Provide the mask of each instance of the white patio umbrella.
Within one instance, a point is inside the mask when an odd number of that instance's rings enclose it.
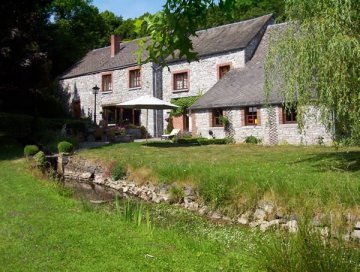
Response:
[[[120,106],[124,108],[132,108],[145,109],[147,110],[146,117],[146,128],[148,132],[148,110],[151,109],[159,110],[166,109],[173,109],[178,108],[178,106],[160,99],[147,95],[146,96],[142,96],[138,98],[118,104],[116,105]],[[146,134],[146,142],[147,140],[147,132]]]

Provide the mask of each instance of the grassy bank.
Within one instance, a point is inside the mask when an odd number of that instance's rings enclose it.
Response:
[[[129,202],[118,202],[108,206],[92,206],[86,201],[73,199],[69,191],[52,182],[41,179],[38,172],[30,168],[23,159],[17,159],[22,150],[15,151],[11,148],[1,148],[0,161],[0,271],[250,271],[359,271],[359,250],[350,244],[345,246],[335,243],[325,243],[309,233],[288,236],[283,232],[262,234],[234,226],[225,226],[215,225],[201,217],[183,209],[165,204],[156,205],[135,203],[132,207],[138,208],[132,211],[137,215],[141,209],[144,216],[148,214],[151,222],[144,219],[142,224],[131,216]]]
[[[126,165],[131,173],[131,177],[138,181],[151,180],[157,182],[191,184],[198,188],[203,199],[217,207],[225,207],[234,212],[242,211],[252,207],[260,200],[269,200],[289,211],[302,211],[306,207],[318,211],[325,211],[337,210],[359,212],[360,194],[360,148],[353,148],[336,150],[329,147],[264,146],[250,145],[192,146],[179,146],[167,143],[154,143],[147,146],[137,143],[130,144],[117,144],[94,149],[81,151],[80,154],[89,158],[98,159],[109,165],[119,164]]]
[[[245,248],[251,244],[251,236],[247,237],[247,232],[223,230],[214,226],[211,230],[201,219],[193,220],[190,214],[183,214],[182,219],[164,220],[162,224],[160,219],[164,217],[164,212],[158,207],[157,215],[159,224],[151,231],[145,227],[136,227],[130,222],[125,221],[111,209],[107,208],[99,209],[85,209],[81,201],[77,201],[67,196],[67,192],[52,183],[38,179],[29,174],[23,160],[1,160],[0,165],[0,271],[222,271],[241,270],[254,271],[246,261]],[[194,222],[198,227],[193,227],[190,222]],[[179,212],[174,211],[173,216]]]

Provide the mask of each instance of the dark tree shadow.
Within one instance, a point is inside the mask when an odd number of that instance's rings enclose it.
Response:
[[[19,145],[11,143],[7,143],[1,142],[1,138],[0,140],[0,161],[17,159],[23,157],[23,148]]]
[[[142,146],[152,147],[161,148],[166,148],[183,147],[188,147],[199,146],[199,144],[182,144],[170,142],[168,141],[164,142],[160,142],[156,141],[158,142],[151,142],[145,143],[147,142],[142,143]]]
[[[323,153],[318,154],[314,154],[309,158],[302,160],[297,161],[297,163],[305,162],[309,162],[313,164],[319,171],[329,171],[352,172],[356,172],[360,170],[360,151],[351,151],[345,152],[347,151],[335,152]]]

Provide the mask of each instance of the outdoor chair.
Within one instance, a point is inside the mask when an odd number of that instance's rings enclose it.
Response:
[[[169,140],[174,137],[178,135],[180,131],[180,129],[173,129],[170,134],[167,134],[161,135],[161,141],[162,139],[166,140]]]

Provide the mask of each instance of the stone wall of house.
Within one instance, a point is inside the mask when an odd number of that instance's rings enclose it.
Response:
[[[185,97],[198,95],[200,93],[206,93],[218,80],[218,65],[229,64],[234,68],[240,68],[245,66],[245,58],[244,51],[230,52],[232,53],[214,55],[200,59],[199,62],[193,62],[189,63],[185,61],[170,63],[169,66],[170,72],[167,68],[163,70],[163,96],[164,100],[169,101],[173,98]],[[189,83],[189,89],[185,91],[173,91],[173,73],[179,71],[188,71]]]
[[[308,107],[306,110],[307,114],[305,119],[304,130],[300,132],[297,124],[278,124],[278,137],[279,143],[300,144],[310,145],[322,143],[327,144],[331,144],[332,140],[332,135],[330,131],[327,131],[326,127],[321,123],[320,116],[320,112],[313,107]],[[281,113],[281,109],[279,106],[277,109],[277,117]]]
[[[319,113],[314,107],[309,107],[307,112],[304,131],[300,132],[297,124],[281,124],[280,113],[281,107],[275,107],[277,122],[276,126],[279,145],[287,143],[292,144],[302,144],[309,145],[322,143],[325,144],[330,144],[332,141],[331,133],[322,125],[319,119]],[[245,125],[244,118],[244,108],[233,108],[231,111],[230,121],[234,132],[234,139],[238,142],[243,142],[249,136],[254,136],[262,140],[263,144],[270,144],[270,126],[268,110],[267,108],[262,108],[258,110],[259,120],[259,125]],[[211,127],[211,110],[199,110],[192,113],[195,115],[194,122],[196,134],[193,133],[194,136],[200,136],[208,138],[212,137],[209,133],[210,129],[216,138],[222,138],[227,136],[223,127]]]
[[[200,93],[205,94],[218,80],[218,69],[219,65],[226,65],[230,64],[232,68],[240,68],[245,66],[245,55],[244,51],[240,50],[235,52],[231,52],[224,54],[218,54],[203,58],[196,62],[189,63],[185,61],[181,61],[169,64],[169,69],[163,69],[162,80],[163,78],[163,99],[170,102],[172,98],[177,98],[195,96]],[[189,89],[184,91],[173,91],[173,74],[180,71],[188,71],[189,83]],[[165,120],[168,116],[167,111],[164,111],[164,129],[168,125],[167,121]],[[190,122],[190,131],[191,129],[191,120]]]
[[[98,92],[96,104],[97,122],[99,122],[102,118],[100,113],[103,106],[114,105],[134,99],[144,95],[148,95],[153,96],[154,94],[153,90],[154,84],[153,70],[151,62],[148,64],[144,64],[141,69],[141,88],[129,88],[129,69],[131,67],[107,72],[99,73],[77,77],[75,78],[65,79],[60,82],[64,91],[70,94],[70,104],[74,96],[74,90],[77,89],[77,92],[80,99],[82,114],[85,117],[89,115],[93,118],[94,102],[94,96],[92,93],[92,88],[96,85],[101,88],[102,84],[102,75],[110,73],[112,74],[112,82],[113,88],[112,92]],[[148,110],[148,126],[150,135],[154,135],[154,110]],[[141,115],[140,117],[142,126],[146,124],[146,110],[141,110]],[[158,83],[157,87],[162,87]]]

